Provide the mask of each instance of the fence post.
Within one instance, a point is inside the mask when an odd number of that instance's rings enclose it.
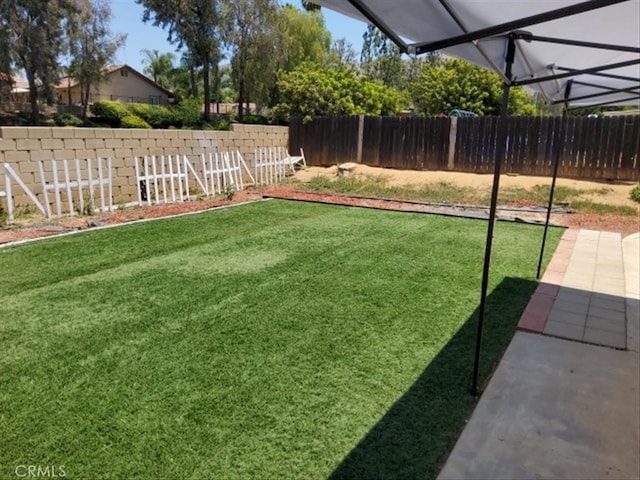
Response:
[[[449,120],[450,127],[449,128],[448,156],[448,162],[447,167],[449,170],[453,170],[455,166],[454,162],[455,156],[455,152],[457,132],[457,123],[458,117],[450,117]]]
[[[360,114],[358,122],[358,131],[357,154],[357,163],[361,163],[362,159],[363,142],[364,122],[365,116]]]

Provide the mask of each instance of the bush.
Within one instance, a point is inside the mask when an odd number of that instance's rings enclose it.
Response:
[[[227,131],[231,129],[230,122],[226,120],[222,119],[221,119],[212,124],[213,129],[216,130],[223,130]]]
[[[258,115],[248,114],[250,115],[244,115],[241,121],[242,121],[243,124],[249,124],[266,125],[270,123],[268,118],[264,116]]]
[[[183,123],[180,113],[176,109],[164,106],[139,103],[132,103],[129,108],[132,113],[146,121],[153,128],[163,129],[171,127],[180,127]]]
[[[640,183],[639,183],[631,190],[630,194],[630,198],[634,201],[640,203]]]
[[[131,113],[127,105],[116,101],[98,101],[90,106],[90,110],[93,115],[97,117],[99,121],[103,121],[108,124],[114,126],[120,126],[123,119]]]
[[[200,102],[196,99],[191,98],[182,101],[174,107],[174,114],[178,122],[184,127],[192,127],[199,124],[201,118],[200,109]]]
[[[75,127],[79,127],[84,124],[83,120],[76,116],[68,113],[58,113],[54,116],[54,120],[57,126],[61,126],[64,127],[68,126]]]
[[[154,128],[165,129],[171,126],[176,126],[178,127],[182,124],[172,110],[164,106],[152,106],[149,110],[149,114],[145,120]]]
[[[139,117],[146,120],[149,115],[150,110],[153,105],[142,103],[131,103],[127,105],[130,113]]]
[[[151,125],[141,118],[135,115],[126,115],[121,121],[121,126],[124,128],[152,129]]]

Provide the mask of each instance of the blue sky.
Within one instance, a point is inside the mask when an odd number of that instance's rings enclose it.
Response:
[[[162,52],[175,52],[175,46],[167,42],[167,34],[165,30],[142,22],[143,8],[132,0],[111,0],[111,6],[113,17],[111,21],[111,28],[113,33],[127,33],[127,43],[117,52],[117,64],[127,64],[142,72],[143,66],[142,61],[143,55],[139,52],[144,49],[156,49]],[[366,28],[365,24],[323,8],[322,11],[325,18],[327,29],[331,32],[333,40],[344,37],[354,48],[359,54],[362,44],[362,36]],[[300,0],[285,0],[280,3],[290,3],[301,8]]]

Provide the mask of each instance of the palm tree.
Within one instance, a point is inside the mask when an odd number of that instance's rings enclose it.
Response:
[[[163,87],[168,87],[169,81],[169,72],[174,68],[173,63],[175,56],[173,53],[160,53],[157,49],[152,50],[144,49],[140,52],[146,57],[141,61],[145,65],[143,72],[151,77],[153,81]]]

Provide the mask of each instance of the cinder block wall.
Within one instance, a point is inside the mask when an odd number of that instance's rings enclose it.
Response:
[[[38,161],[44,160],[45,171],[51,171],[49,159],[63,160],[111,158],[113,169],[113,203],[136,201],[137,197],[134,164],[134,158],[155,155],[186,155],[193,163],[202,153],[234,151],[238,150],[252,169],[255,149],[263,147],[286,147],[288,143],[288,127],[233,124],[231,131],[163,130],[46,127],[0,127],[0,190],[5,190],[3,175],[3,164],[8,163],[42,203],[43,195]],[[19,187],[13,183],[14,205],[27,205],[32,203]],[[0,199],[3,204],[6,199]]]

